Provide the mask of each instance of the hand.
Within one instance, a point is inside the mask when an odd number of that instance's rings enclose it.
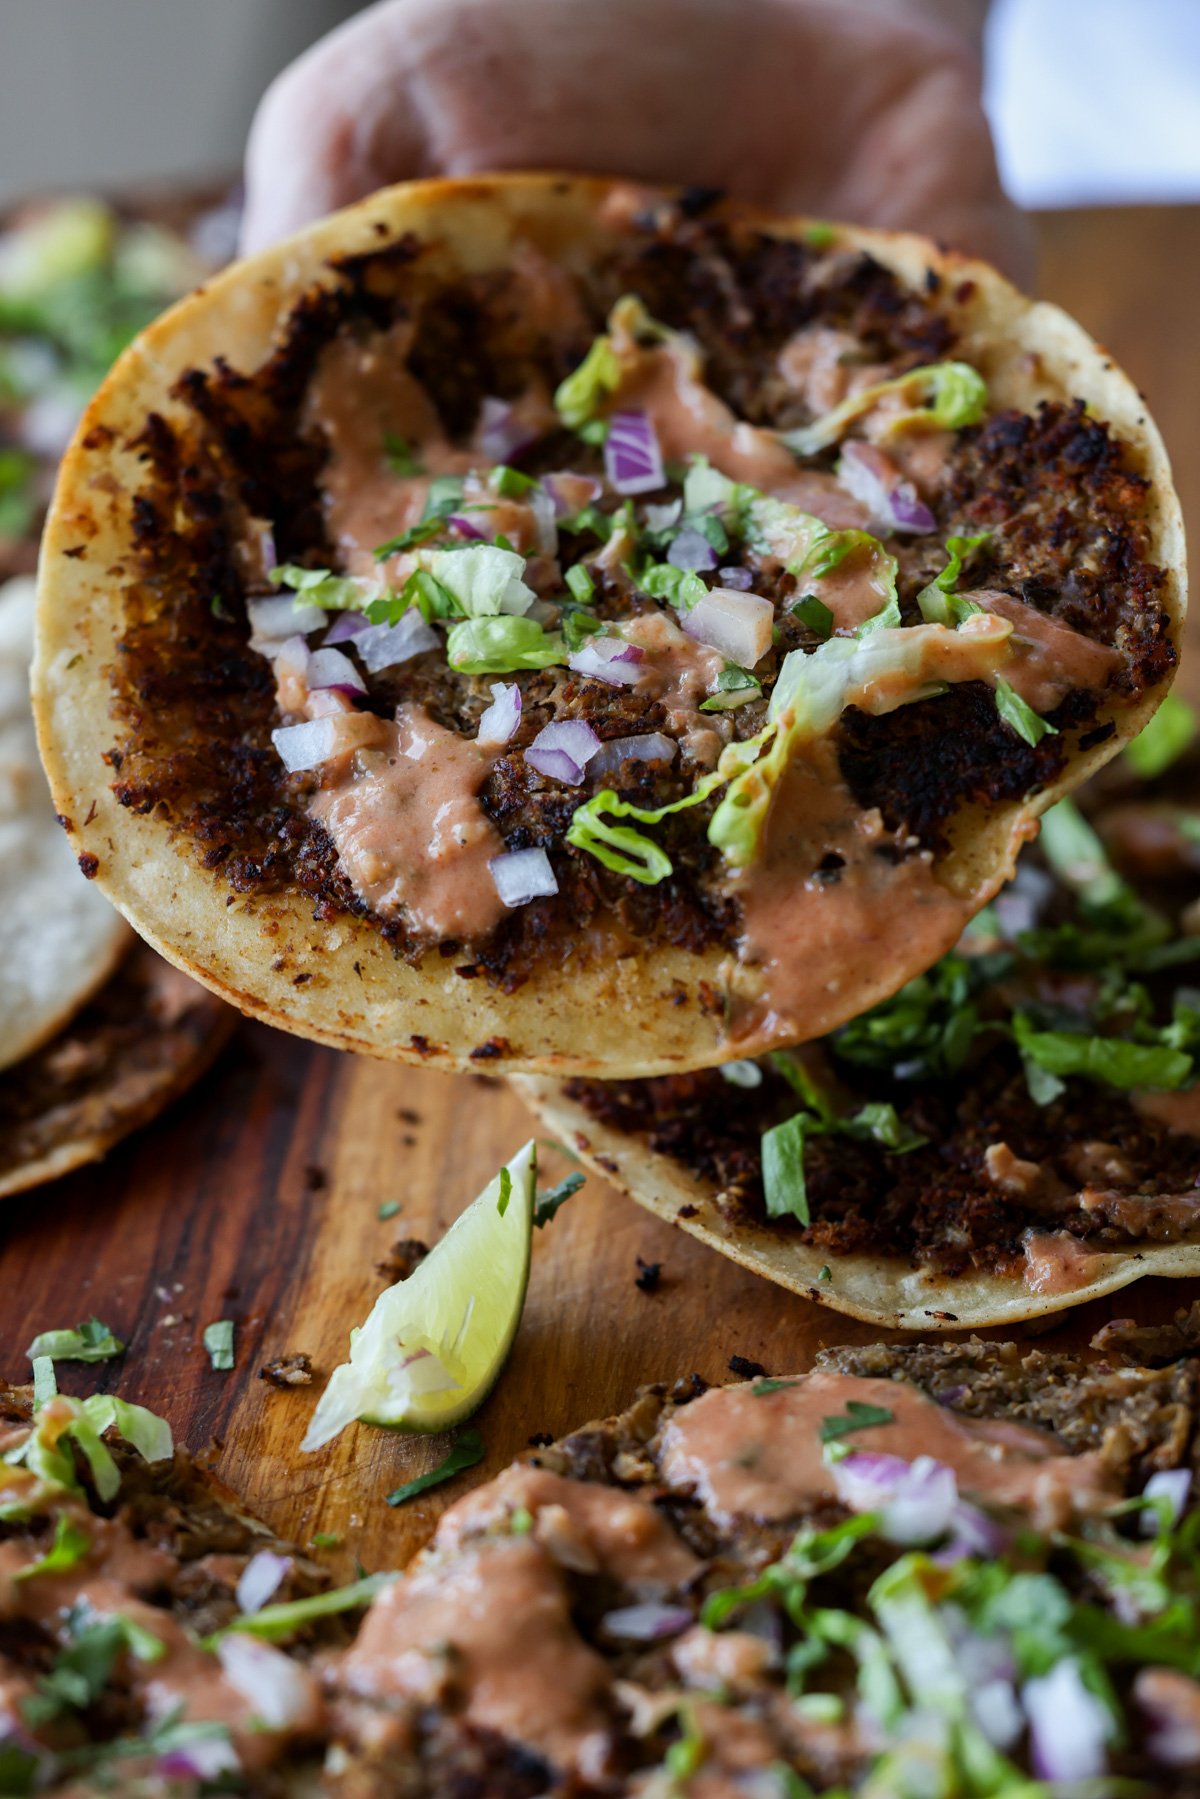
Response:
[[[1027,274],[1025,223],[1001,193],[980,94],[980,69],[970,27],[982,14],[969,0],[383,0],[322,41],[278,78],[260,104],[248,145],[243,249],[251,251],[389,182],[413,176],[546,168],[718,187],[771,208],[883,227],[917,229]]]

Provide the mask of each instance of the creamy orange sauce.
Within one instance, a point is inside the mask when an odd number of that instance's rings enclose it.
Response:
[[[1116,1497],[1116,1489],[1096,1453],[1074,1456],[1059,1453],[1052,1439],[1040,1431],[1010,1423],[974,1420],[949,1411],[906,1382],[816,1371],[787,1386],[756,1393],[754,1383],[713,1390],[673,1415],[663,1434],[659,1469],[671,1487],[693,1490],[718,1522],[731,1525],[739,1516],[775,1522],[798,1514],[819,1500],[836,1498],[836,1488],[818,1432],[824,1418],[844,1414],[848,1399],[889,1410],[894,1421],[858,1431],[841,1440],[853,1449],[894,1455],[909,1460],[925,1454],[953,1468],[962,1491],[999,1504],[1030,1507],[1036,1515],[1057,1515],[1077,1505],[1087,1508]]]
[[[1025,1263],[1021,1278],[1031,1292],[1050,1295],[1077,1291],[1088,1285],[1094,1276],[1098,1252],[1067,1231],[1040,1232],[1035,1230],[1026,1236],[1023,1243]]]
[[[67,1572],[14,1579],[40,1553],[14,1538],[0,1544],[0,1619],[34,1623],[65,1647],[72,1639],[74,1607],[93,1619],[121,1617],[140,1626],[162,1645],[162,1654],[153,1660],[125,1657],[129,1682],[153,1720],[162,1720],[181,1707],[188,1721],[216,1721],[228,1727],[239,1762],[248,1770],[264,1767],[274,1760],[287,1736],[320,1727],[322,1706],[314,1677],[298,1664],[290,1664],[292,1690],[302,1698],[295,1724],[286,1731],[265,1729],[247,1695],[227,1677],[217,1656],[200,1648],[166,1609],[148,1603],[141,1595],[161,1587],[175,1569],[171,1555],[133,1537],[123,1522],[96,1517],[81,1508],[75,1520],[92,1542],[83,1559]]]
[[[385,919],[403,913],[413,928],[437,940],[482,938],[495,928],[505,912],[487,865],[505,846],[477,798],[492,762],[475,742],[437,725],[417,706],[401,706],[386,748],[362,750],[327,769],[325,783],[310,803],[310,811],[330,831],[343,869],[359,897]]]
[[[1037,713],[1051,712],[1073,688],[1102,690],[1124,663],[1119,651],[1095,641],[1005,593],[986,588],[965,596],[992,614],[1011,620],[1014,628],[1010,641],[1011,655],[1002,676]]]
[[[878,811],[859,808],[841,777],[834,745],[827,740],[808,744],[787,768],[769,813],[760,858],[729,881],[743,911],[730,1037],[749,1054],[754,1045],[819,1036],[860,1007],[864,970],[886,969],[901,946],[906,965],[928,967],[954,945],[975,906],[953,895],[938,881],[928,852],[894,858],[895,841]],[[822,869],[823,862],[840,857],[837,868]]]
[[[716,651],[690,638],[667,612],[642,614],[623,625],[621,634],[646,652],[634,691],[661,702],[665,712],[665,728],[680,744],[681,753],[703,768],[714,767],[731,729],[720,713],[708,714],[699,711],[701,702],[715,690],[726,660]]]
[[[462,1696],[466,1721],[537,1747],[561,1767],[599,1774],[607,1748],[609,1671],[605,1661],[579,1638],[572,1623],[568,1591],[561,1568],[530,1535],[481,1538],[444,1563],[429,1557],[375,1600],[353,1645],[340,1660],[339,1684],[351,1694],[378,1700],[433,1700],[450,1681]]]
[[[1165,1125],[1173,1132],[1200,1138],[1200,1084],[1187,1088],[1170,1091],[1140,1091],[1131,1096],[1136,1109],[1143,1114]]]
[[[466,473],[479,459],[470,449],[456,449],[446,440],[434,403],[405,365],[414,332],[411,322],[404,321],[362,340],[345,334],[334,339],[323,352],[306,396],[305,425],[325,438],[330,452],[321,476],[329,534],[338,547],[344,573],[371,578],[380,572],[372,550],[415,524],[423,512],[431,475]],[[385,444],[388,432],[406,441],[426,473],[412,476],[396,476],[388,467]]]
[[[700,1564],[660,1515],[642,1499],[619,1489],[563,1477],[547,1470],[519,1464],[451,1507],[439,1522],[436,1539],[439,1550],[459,1547],[463,1537],[504,1522],[518,1509],[528,1510],[534,1521],[534,1534],[552,1556],[564,1558],[564,1565],[590,1566],[589,1571],[603,1571],[646,1597],[687,1582]]]
[[[848,396],[888,377],[893,371],[885,364],[865,364],[861,361],[862,345],[850,334],[826,325],[817,324],[804,327],[786,342],[777,357],[777,369],[785,384],[798,394],[816,417],[832,411]]]

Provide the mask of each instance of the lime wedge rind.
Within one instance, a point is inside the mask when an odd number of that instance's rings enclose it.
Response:
[[[536,1181],[536,1145],[532,1139],[507,1163],[508,1199],[501,1213],[502,1179],[500,1172],[458,1218],[410,1278],[383,1291],[361,1328],[351,1333],[350,1359],[334,1370],[300,1447],[307,1452],[321,1447],[356,1420],[398,1430],[433,1432],[451,1427],[472,1414],[486,1398],[504,1364],[519,1326],[528,1281]]]

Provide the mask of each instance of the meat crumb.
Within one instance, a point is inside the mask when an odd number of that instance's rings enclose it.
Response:
[[[429,1253],[429,1246],[423,1241],[412,1237],[396,1240],[385,1259],[376,1264],[376,1271],[392,1284],[399,1281],[408,1279]]]
[[[532,1434],[528,1439],[528,1443],[531,1448],[541,1448],[550,1446],[555,1441],[551,1433],[540,1431]]]
[[[745,1379],[764,1377],[768,1373],[764,1365],[757,1361],[738,1354],[732,1354],[729,1359],[727,1366],[730,1373]]]
[[[662,1262],[646,1262],[640,1256],[636,1258],[638,1271],[635,1277],[635,1286],[644,1293],[653,1294],[658,1290],[663,1266]]]
[[[303,1352],[287,1353],[268,1362],[259,1370],[259,1378],[281,1388],[287,1388],[311,1385],[313,1378],[311,1358]]]
[[[327,1171],[317,1164],[310,1164],[304,1168],[303,1181],[306,1190],[312,1192],[321,1192],[329,1185]]]

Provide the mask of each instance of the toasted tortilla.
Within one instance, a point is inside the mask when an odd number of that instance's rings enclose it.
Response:
[[[131,941],[130,931],[108,899],[84,879],[77,864],[78,849],[57,820],[39,760],[30,706],[28,669],[33,649],[35,586],[29,577],[15,577],[0,587],[0,1069],[19,1062],[52,1038],[107,978]]]
[[[186,978],[145,946],[138,945],[86,1006],[45,1045],[7,1072],[0,1096],[0,1198],[35,1187],[103,1157],[122,1139],[151,1121],[207,1071],[232,1032],[237,1015],[205,989]]]
[[[516,1075],[512,1083],[547,1128],[600,1177],[658,1217],[682,1229],[746,1269],[816,1303],[886,1330],[957,1331],[1005,1326],[1049,1316],[1113,1292],[1147,1276],[1200,1277],[1200,1243],[1156,1244],[1089,1254],[1086,1280],[1070,1290],[1036,1294],[1015,1277],[977,1271],[953,1277],[912,1266],[906,1259],[869,1252],[833,1256],[827,1249],[802,1243],[767,1224],[744,1218],[730,1219],[721,1211],[717,1188],[630,1135],[602,1122],[553,1080]]]
[[[568,268],[587,268],[626,230],[619,187],[596,179],[525,176],[415,183],[389,190],[222,274],[151,327],[127,352],[89,410],[65,464],[44,544],[35,691],[40,738],[57,806],[74,824],[73,848],[95,858],[97,882],[160,952],[244,1011],[325,1043],[387,1057],[467,1069],[483,1055],[492,1070],[641,1075],[707,1066],[781,1041],[768,1004],[758,1039],[731,1041],[719,996],[729,988],[729,952],[655,945],[618,956],[580,943],[509,992],[480,980],[464,981],[438,951],[399,960],[377,929],[349,911],[319,922],[306,893],[232,894],[219,869],[203,865],[158,808],[136,815],[117,804],[105,755],[115,746],[109,676],[126,620],[124,587],[137,556],[135,497],[146,477],[138,440],[152,413],[171,423],[189,418],[171,390],[184,371],[223,360],[238,370],[255,370],[271,351],[279,325],[302,295],[338,284],[329,260],[377,251],[409,234],[434,247],[444,276],[506,268],[521,241]],[[1151,559],[1166,571],[1165,609],[1175,635],[1185,607],[1182,529],[1163,446],[1136,390],[1099,347],[1057,308],[1027,300],[991,269],[912,237],[838,227],[837,244],[867,251],[914,291],[925,292],[930,271],[943,278],[937,305],[958,329],[958,351],[988,379],[993,405],[1032,408],[1042,399],[1080,399],[1125,442],[1130,463],[1151,482],[1146,511]],[[1082,750],[1074,737],[1062,777],[1025,799],[958,811],[936,876],[956,899],[938,946],[896,932],[885,953],[865,955],[810,1035],[890,994],[953,941],[962,922],[999,889],[1040,812],[1110,758],[1144,724],[1169,684],[1164,678],[1130,704],[1104,697],[1099,722],[1114,725],[1113,735]],[[812,229],[809,221],[760,219],[761,231],[796,240]]]

